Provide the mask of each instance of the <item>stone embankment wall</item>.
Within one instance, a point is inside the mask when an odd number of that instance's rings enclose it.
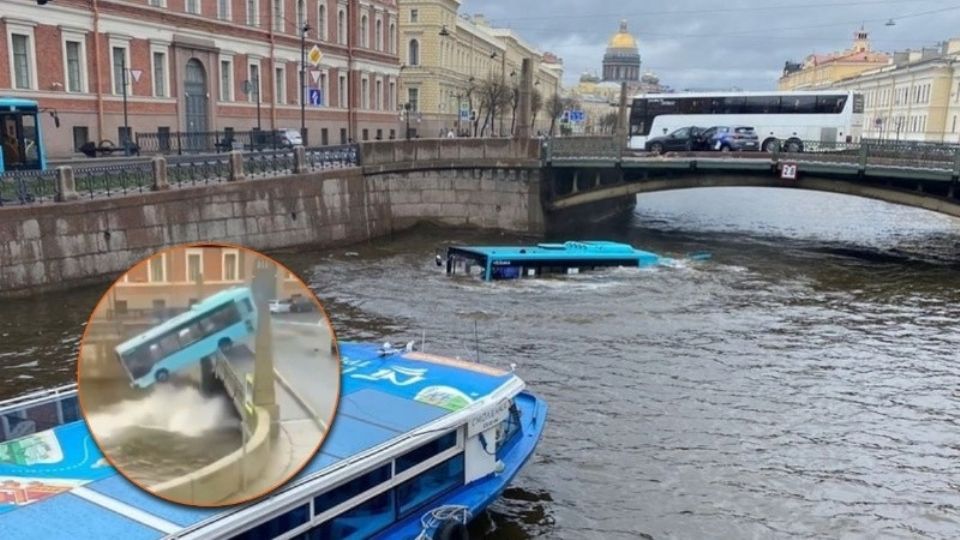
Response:
[[[538,141],[453,139],[366,143],[362,146],[363,166],[150,192],[137,195],[0,208],[0,296],[24,295],[116,278],[138,261],[164,247],[187,242],[224,241],[263,250],[309,245],[323,247],[354,243],[388,235],[423,221],[537,233],[544,228]]]

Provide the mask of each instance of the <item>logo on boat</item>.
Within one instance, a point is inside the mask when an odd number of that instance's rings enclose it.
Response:
[[[436,406],[455,412],[464,408],[473,403],[473,400],[463,392],[455,388],[447,386],[430,386],[420,391],[414,398],[416,401]]]
[[[64,457],[60,444],[53,432],[43,432],[0,444],[0,463],[25,466],[60,463]]]

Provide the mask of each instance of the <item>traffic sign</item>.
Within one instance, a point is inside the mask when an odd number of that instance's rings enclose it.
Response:
[[[459,115],[461,120],[468,120],[470,117],[470,112],[469,103],[461,103],[460,108]]]
[[[570,122],[575,123],[581,123],[584,121],[585,117],[584,111],[580,110],[571,110],[569,116]]]
[[[314,84],[319,84],[321,75],[322,75],[322,71],[318,70],[311,70],[311,77]]]
[[[142,70],[130,70],[131,77],[133,78],[134,82],[138,82],[143,73]]]
[[[781,179],[790,180],[795,180],[797,177],[798,167],[795,162],[784,162],[781,167]]]
[[[320,49],[317,45],[314,45],[308,53],[307,58],[314,67],[318,67],[323,57],[323,55]]]
[[[313,106],[322,106],[323,102],[323,97],[321,89],[314,88],[310,88],[308,98],[309,103]]]

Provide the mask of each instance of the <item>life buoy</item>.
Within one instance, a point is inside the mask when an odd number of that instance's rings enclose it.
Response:
[[[433,536],[433,540],[469,540],[469,533],[465,525],[459,521],[450,519],[449,519],[442,522]]]

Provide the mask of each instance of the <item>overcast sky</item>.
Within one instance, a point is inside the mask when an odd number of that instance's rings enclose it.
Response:
[[[511,27],[539,49],[554,52],[564,59],[566,84],[574,84],[584,71],[599,71],[607,41],[623,18],[628,21],[630,31],[638,39],[643,70],[656,72],[664,83],[676,89],[738,87],[747,90],[773,89],[786,60],[801,60],[810,53],[839,51],[850,46],[853,33],[862,23],[870,33],[873,48],[889,52],[932,45],[952,37],[960,37],[960,0],[806,0],[789,2],[785,0],[674,0],[656,3],[647,0],[463,0],[460,13],[484,13],[493,25]],[[893,26],[885,25],[890,18],[897,23]]]

